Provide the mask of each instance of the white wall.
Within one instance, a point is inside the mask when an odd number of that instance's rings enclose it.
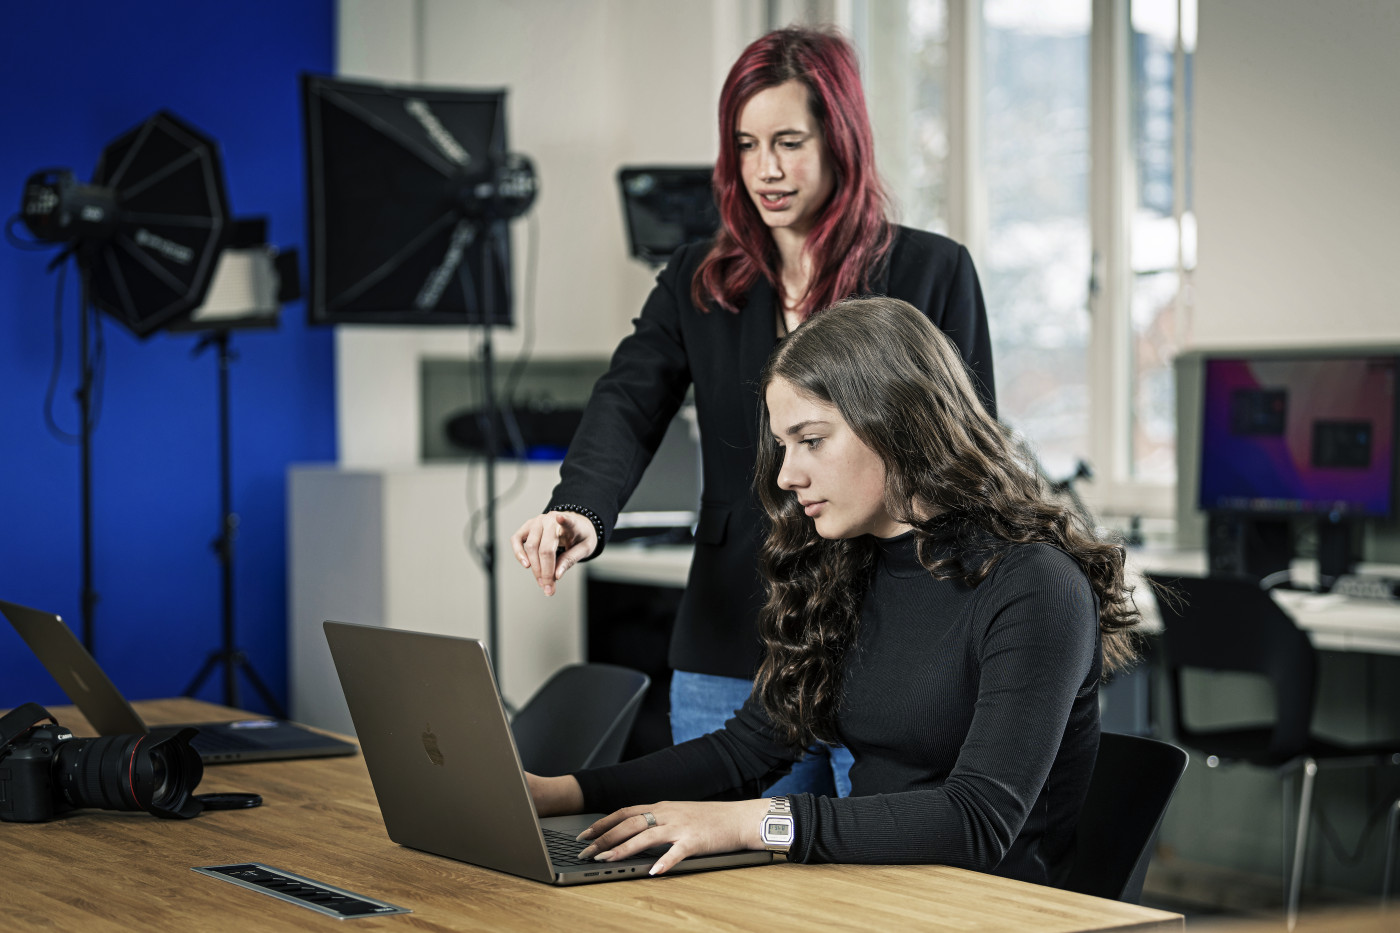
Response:
[[[1200,0],[1196,96],[1196,165],[1199,253],[1193,344],[1202,347],[1238,345],[1293,346],[1400,341],[1400,52],[1400,2],[1384,0]]]
[[[753,0],[339,0],[338,71],[344,76],[454,86],[508,88],[507,122],[511,148],[531,156],[540,175],[541,191],[530,218],[513,224],[517,324],[494,333],[496,355],[511,358],[521,347],[528,223],[538,224],[534,357],[609,355],[640,309],[654,276],[646,266],[628,257],[615,172],[623,163],[712,163],[717,146],[716,105],[724,75],[743,46],[762,31],[764,4]],[[419,454],[418,360],[423,356],[475,356],[480,335],[468,328],[340,327],[337,334],[337,386],[340,462],[349,467],[397,466],[416,462]]]
[[[1400,92],[1400,1],[1381,0],[1201,0],[1196,92],[1196,199],[1200,236],[1192,346],[1310,345],[1400,341]],[[509,89],[508,119],[513,147],[535,158],[543,186],[531,220],[515,223],[517,297],[524,296],[526,222],[538,224],[535,355],[607,354],[628,328],[652,281],[649,269],[626,256],[614,172],[624,162],[710,162],[716,148],[715,103],[724,74],[743,44],[763,30],[767,4],[759,0],[339,0],[339,70],[347,76]],[[467,328],[340,328],[336,340],[341,462],[348,466],[403,465],[419,458],[418,359],[425,354],[472,356],[479,337]],[[520,346],[520,323],[496,336],[497,354],[511,357]]]

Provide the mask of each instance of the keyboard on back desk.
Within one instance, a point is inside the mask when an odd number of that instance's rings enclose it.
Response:
[[[1363,574],[1351,574],[1338,577],[1329,591],[1332,593],[1352,598],[1374,600],[1400,600],[1400,578]]]

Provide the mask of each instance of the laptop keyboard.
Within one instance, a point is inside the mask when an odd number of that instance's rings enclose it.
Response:
[[[595,864],[592,859],[579,859],[577,854],[588,845],[565,832],[548,828],[542,828],[544,839],[549,853],[550,860],[557,866],[571,866],[591,864]]]
[[[198,751],[202,753],[219,753],[245,751],[264,747],[260,743],[236,734],[210,732],[202,729],[191,741],[191,745]]]
[[[551,862],[557,867],[565,867],[598,864],[592,858],[581,859],[576,856],[588,843],[577,839],[572,835],[559,830],[541,827]],[[667,851],[668,846],[662,845],[648,848],[626,860],[626,864],[658,858]]]

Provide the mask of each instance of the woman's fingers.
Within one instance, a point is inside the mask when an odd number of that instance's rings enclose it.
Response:
[[[527,548],[537,546],[537,536],[533,545],[529,544],[532,533],[537,533],[535,522],[531,520],[523,524],[510,538],[512,549],[517,560],[526,568],[531,568],[531,562],[528,555]]]
[[[648,849],[669,844],[667,850],[652,866],[649,873],[655,875],[663,874],[684,859],[696,855],[727,851],[745,847],[740,831],[740,824],[751,817],[756,824],[759,818],[734,804],[661,802],[644,807],[625,808],[599,820],[579,836],[589,844],[578,854],[581,858],[612,862],[640,856]],[[766,807],[766,801],[758,801],[753,805]]]
[[[552,566],[548,577],[542,573],[540,549],[543,537],[551,523],[547,521],[547,516],[535,516],[522,525],[511,538],[512,549],[516,557],[524,567],[531,570],[539,585],[543,587],[547,581],[552,580]],[[554,554],[552,547],[548,552],[551,560]]]
[[[652,867],[648,870],[648,874],[654,876],[663,874],[683,860],[691,853],[685,851],[679,842],[671,846],[663,856],[654,863]]]
[[[579,855],[586,858],[598,852],[608,850],[628,839],[637,833],[657,825],[655,815],[650,822],[646,819],[646,814],[652,812],[645,807],[638,806],[621,809],[597,820],[577,837],[581,841],[587,841],[592,844]]]
[[[541,532],[536,553],[532,559],[538,584],[544,591],[546,595],[554,595],[555,569],[560,533],[560,526],[552,513],[540,517]]]
[[[539,587],[551,596],[555,577],[555,565],[560,529],[552,514],[533,517],[519,528],[511,538],[512,551],[523,566],[531,571]]]
[[[548,595],[554,595],[555,584],[568,570],[591,554],[597,547],[597,534],[591,523],[582,516],[566,512],[553,512],[530,519],[510,538],[513,552],[524,568],[531,570],[539,587]]]

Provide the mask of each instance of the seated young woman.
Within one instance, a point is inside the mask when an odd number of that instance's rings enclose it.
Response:
[[[1099,744],[1098,689],[1102,673],[1132,663],[1135,610],[1124,582],[1122,548],[1099,540],[1077,515],[1050,500],[1033,463],[1004,428],[987,415],[954,345],[917,310],[896,298],[863,298],[843,302],[817,314],[777,345],[761,377],[760,446],[755,480],[770,527],[760,556],[769,593],[759,622],[766,653],[752,696],[723,729],[636,760],[562,777],[529,777],[540,815],[609,811],[580,836],[583,856],[605,861],[631,857],[651,846],[669,846],[650,871],[659,875],[687,856],[739,849],[776,849],[797,862],[942,863],[1047,884],[1061,882],[1072,861],[1074,832]],[[847,746],[854,755],[851,797],[805,795],[750,800],[789,768],[814,740]]]

